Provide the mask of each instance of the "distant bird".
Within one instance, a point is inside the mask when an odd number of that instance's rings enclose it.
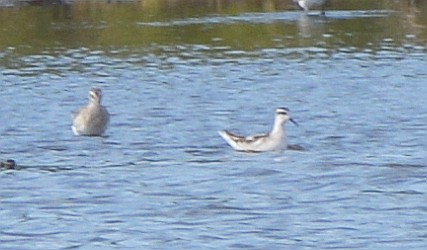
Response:
[[[5,161],[0,163],[0,167],[2,168],[9,169],[14,169],[16,168],[16,164],[14,160],[9,159]]]
[[[326,0],[292,0],[295,2],[307,13],[309,12],[311,8],[316,7],[320,7],[321,9],[321,15],[325,15],[325,9],[324,11]]]
[[[102,93],[101,89],[97,88],[92,88],[89,92],[89,101],[88,105],[82,108],[78,111],[74,113],[73,117],[73,121],[72,130],[75,135],[84,136],[98,136],[102,135],[105,131],[109,122],[109,118],[110,116],[107,110],[101,103],[102,97]]]
[[[274,124],[272,130],[267,134],[263,134],[244,137],[233,134],[225,130],[221,131],[218,131],[219,135],[235,150],[239,151],[256,152],[273,151],[277,150],[286,149],[287,145],[286,139],[287,135],[284,129],[284,125],[288,120],[292,122],[296,125],[298,124],[290,117],[289,109],[285,108],[277,108],[276,111]]]

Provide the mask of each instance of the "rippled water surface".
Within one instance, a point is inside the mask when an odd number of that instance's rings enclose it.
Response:
[[[330,1],[325,18],[314,11],[307,16],[289,1],[148,1],[118,3],[76,1],[65,4],[36,4],[0,0],[0,4],[0,62],[0,160],[13,159],[20,165],[16,170],[0,169],[0,244],[2,249],[357,249],[424,249],[427,244],[427,17],[427,4],[423,1]],[[217,130],[226,128],[241,134],[265,132],[271,128],[275,107],[288,107],[299,126],[286,124],[289,143],[305,149],[258,154],[234,152],[217,134]],[[72,112],[87,102],[88,90],[93,86],[101,87],[104,93],[103,102],[113,116],[105,137],[75,137],[70,129]]]

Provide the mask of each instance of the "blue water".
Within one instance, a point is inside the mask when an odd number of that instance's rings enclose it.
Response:
[[[1,159],[15,158],[20,169],[0,171],[0,244],[2,249],[340,249],[424,249],[427,243],[427,156],[426,151],[427,89],[426,80],[427,56],[425,47],[410,42],[400,45],[394,40],[385,39],[375,48],[362,49],[349,46],[274,47],[244,51],[232,48],[189,44],[156,47],[140,52],[126,48],[106,51],[83,47],[73,48],[57,47],[36,55],[26,55],[10,59],[13,49],[2,53],[0,100]],[[217,130],[226,128],[242,134],[265,132],[270,129],[276,107],[288,106],[299,125],[286,124],[290,144],[304,147],[302,151],[292,150],[259,154],[234,152],[217,134]],[[103,102],[113,116],[105,137],[75,137],[71,131],[71,113],[87,102],[88,90],[93,86],[102,87],[104,95]]]

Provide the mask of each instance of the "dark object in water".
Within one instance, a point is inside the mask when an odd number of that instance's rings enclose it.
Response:
[[[5,161],[0,163],[0,167],[2,168],[9,169],[14,169],[16,168],[16,164],[14,160],[9,159]]]

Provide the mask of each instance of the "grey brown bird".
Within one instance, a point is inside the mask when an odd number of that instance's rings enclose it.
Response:
[[[101,89],[97,88],[92,88],[89,92],[89,102],[87,106],[83,107],[78,111],[74,113],[73,117],[73,121],[72,130],[75,135],[82,136],[98,136],[102,135],[105,131],[108,125],[110,118],[110,116],[107,110],[101,103],[102,97],[102,93]]]

